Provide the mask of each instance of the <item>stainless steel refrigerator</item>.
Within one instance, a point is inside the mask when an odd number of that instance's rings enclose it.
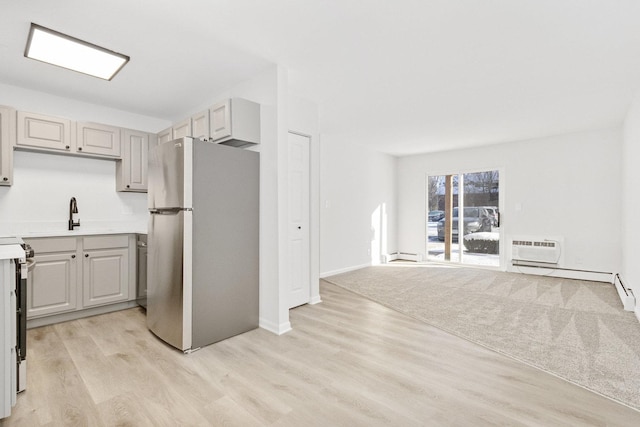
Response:
[[[148,176],[149,224],[147,262],[147,325],[152,332],[170,345],[187,352],[258,327],[259,258],[259,153],[198,140],[187,137],[161,144],[150,151]]]

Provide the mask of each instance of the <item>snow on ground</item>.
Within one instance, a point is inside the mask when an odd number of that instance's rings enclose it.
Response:
[[[428,222],[428,240],[427,244],[428,260],[433,261],[445,261],[444,248],[444,242],[439,241],[437,237],[437,222]],[[465,264],[489,266],[499,266],[499,262],[500,258],[499,254],[482,254],[470,253],[464,250],[462,254],[462,262]],[[451,261],[456,262],[460,262],[460,248],[458,242],[454,241],[452,245],[451,256]],[[493,228],[493,232],[473,233],[479,235],[485,235],[487,239],[490,238],[495,240],[499,240],[499,228]]]

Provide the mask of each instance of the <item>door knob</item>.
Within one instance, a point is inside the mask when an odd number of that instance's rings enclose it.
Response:
[[[301,226],[296,227],[299,229],[301,229]]]
[[[85,257],[89,257],[89,254],[85,254]]]

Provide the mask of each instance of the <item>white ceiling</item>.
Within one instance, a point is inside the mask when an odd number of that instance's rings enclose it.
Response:
[[[197,106],[213,100],[212,96],[276,63],[290,69],[289,86],[294,93],[317,103],[321,110],[321,133],[346,136],[354,142],[396,155],[429,152],[620,125],[640,80],[640,0],[179,0],[0,0],[0,82],[175,121]],[[111,83],[23,58],[29,23],[33,22],[131,56],[131,61]]]

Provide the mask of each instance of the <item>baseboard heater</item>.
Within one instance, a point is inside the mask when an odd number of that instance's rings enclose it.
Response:
[[[402,260],[420,262],[422,261],[422,256],[419,254],[413,253],[399,252],[390,253],[385,256],[385,263],[387,263],[396,260]]]
[[[635,311],[635,298],[633,293],[631,289],[625,286],[620,278],[619,274],[614,274],[614,285],[622,302],[625,311]]]

